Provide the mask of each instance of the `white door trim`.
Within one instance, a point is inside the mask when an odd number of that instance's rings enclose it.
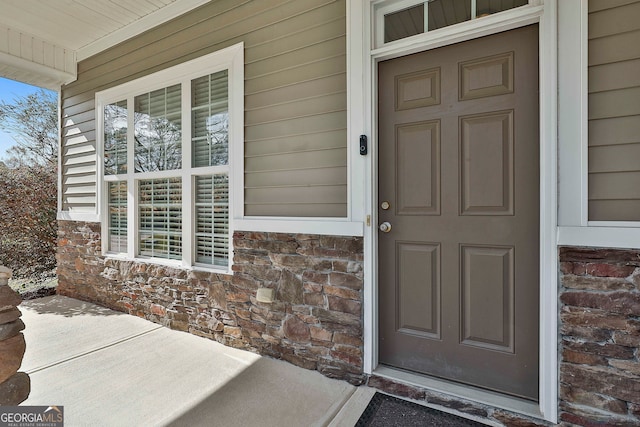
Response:
[[[360,133],[369,137],[369,154],[353,167],[351,173],[364,178],[364,213],[370,220],[364,229],[364,265],[364,372],[371,375],[378,366],[377,323],[378,318],[377,277],[377,154],[376,146],[377,86],[376,65],[379,61],[451,44],[535,23],[539,23],[540,93],[540,348],[540,390],[538,415],[550,422],[557,422],[558,403],[557,284],[558,259],[557,254],[557,9],[557,0],[546,0],[541,4],[520,8],[395,42],[391,45],[373,49],[374,34],[372,9],[377,0],[347,0],[349,138],[353,144]]]

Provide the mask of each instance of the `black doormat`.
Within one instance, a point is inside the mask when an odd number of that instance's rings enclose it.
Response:
[[[462,418],[454,415],[439,411],[414,403],[376,392],[358,421],[355,427],[412,427],[435,426],[475,426],[486,426],[483,424]]]

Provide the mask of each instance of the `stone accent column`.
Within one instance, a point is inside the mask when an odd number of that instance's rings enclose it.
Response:
[[[560,300],[561,304],[560,319],[561,348],[560,361],[560,401],[561,421],[572,425],[589,426],[601,425],[623,427],[640,426],[640,250],[560,247]]]
[[[24,336],[21,332],[25,326],[20,318],[21,312],[17,307],[22,301],[20,295],[8,286],[8,281],[11,276],[11,270],[0,264],[0,405],[17,405],[25,400],[30,392],[30,378],[25,372],[17,372],[21,365],[26,347]]]

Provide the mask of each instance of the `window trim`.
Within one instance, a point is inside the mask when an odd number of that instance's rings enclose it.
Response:
[[[433,0],[381,0],[374,3],[373,19],[374,23],[373,50],[395,45],[407,43],[407,41],[419,43],[421,39],[429,39],[433,38],[433,31],[439,31],[446,27],[421,33],[411,36],[388,42],[384,42],[384,34],[385,30],[384,19],[386,15],[401,11],[422,4],[426,4]],[[541,0],[528,0],[528,5],[521,6],[496,13],[500,16],[499,21],[507,19],[504,14],[511,10],[523,7],[536,6],[541,4]],[[464,22],[471,22],[476,19],[477,7],[477,0],[470,0],[471,4],[471,16],[470,20],[461,22],[455,25],[461,24]],[[520,14],[520,11],[515,11],[516,15]],[[425,22],[428,16],[425,15]]]
[[[244,181],[243,177],[244,139],[244,42],[226,48],[96,93],[95,98],[97,170],[97,199],[99,218],[102,228],[102,253],[107,257],[145,262],[195,270],[215,271],[230,274],[233,260],[233,246],[234,214],[243,202]],[[191,123],[183,117],[182,138],[183,169],[137,174],[129,167],[126,174],[104,175],[104,124],[103,109],[105,105],[127,99],[129,111],[133,108],[132,100],[136,95],[181,83],[182,111],[191,110],[190,80],[225,69],[228,69],[229,147],[229,160],[226,168],[229,179],[229,263],[224,267],[195,263],[194,233],[195,229],[193,209],[194,189],[193,181],[197,175],[211,175],[220,171],[221,167],[213,166],[195,168],[191,166]],[[183,255],[181,261],[167,259],[142,257],[138,255],[138,235],[139,231],[137,206],[138,194],[138,183],[140,179],[154,179],[164,177],[181,177],[183,185]],[[128,253],[116,253],[108,251],[108,182],[124,180],[128,183]],[[128,117],[128,160],[133,158],[132,132],[133,128],[133,114]]]
[[[606,221],[589,221],[588,216],[588,0],[558,1],[558,87],[559,91],[558,102],[558,159],[561,178],[558,183],[559,194],[558,207],[558,245],[600,247],[637,248],[640,241],[640,222]]]

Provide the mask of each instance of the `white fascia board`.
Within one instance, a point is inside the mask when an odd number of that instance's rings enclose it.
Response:
[[[172,3],[138,20],[131,24],[124,27],[77,50],[77,60],[79,62],[140,34],[173,19],[209,2],[209,0],[177,0]]]

